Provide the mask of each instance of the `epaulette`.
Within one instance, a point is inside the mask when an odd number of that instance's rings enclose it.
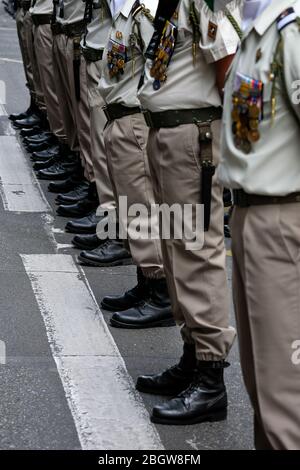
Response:
[[[131,12],[131,14],[134,18],[142,9],[142,3],[141,5],[140,0],[136,0],[134,4],[133,5]]]
[[[135,18],[139,13],[143,13],[152,23],[154,20],[154,18],[148,8],[146,8],[144,4],[140,3],[140,0],[136,0],[136,1],[133,6],[131,12],[132,17]]]
[[[293,7],[290,7],[285,10],[278,16],[276,20],[278,31],[280,32],[287,26],[292,23],[297,22],[297,16]]]

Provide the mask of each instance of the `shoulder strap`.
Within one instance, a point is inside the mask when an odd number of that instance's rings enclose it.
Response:
[[[285,10],[278,16],[276,20],[278,32],[281,33],[285,27],[292,23],[297,22],[297,16],[293,7],[290,7]]]
[[[150,10],[151,9],[146,8],[145,4],[141,4],[139,0],[137,0],[133,6],[131,13],[134,20],[136,18],[139,13],[141,13],[145,15],[149,20],[152,24],[154,22],[154,18],[151,13]]]
[[[227,18],[230,22],[237,34],[240,39],[244,38],[243,37],[243,32],[240,26],[235,18],[227,7],[226,6],[225,13],[225,14]]]

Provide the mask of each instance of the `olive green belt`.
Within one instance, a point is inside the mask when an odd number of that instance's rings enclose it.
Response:
[[[169,110],[160,112],[156,112],[144,111],[145,120],[148,127],[153,128],[162,128],[175,127],[180,125],[187,124],[206,122],[211,122],[222,118],[222,107],[209,107],[207,108],[193,109],[173,110]]]

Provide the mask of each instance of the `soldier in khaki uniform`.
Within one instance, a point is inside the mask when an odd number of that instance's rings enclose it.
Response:
[[[36,0],[30,11],[33,23],[34,51],[35,63],[35,75],[38,76],[45,104],[47,117],[50,129],[55,139],[55,143],[59,143],[59,149],[55,151],[62,153],[68,152],[67,137],[64,128],[59,105],[56,89],[56,79],[54,71],[52,50],[53,44],[53,37],[50,24],[53,8],[52,0]],[[47,142],[49,146],[53,139],[47,139],[47,134],[44,139],[35,139],[35,142]],[[49,152],[49,157],[54,153]]]
[[[116,205],[107,166],[106,152],[104,142],[103,131],[107,120],[103,110],[104,102],[98,87],[103,65],[103,52],[112,23],[112,17],[108,1],[102,0],[96,3],[90,0],[86,1],[86,18],[88,22],[86,33],[81,42],[81,49],[85,62],[82,63],[82,67],[86,66],[88,100],[90,111],[90,128],[91,156],[96,187],[100,202],[99,213],[115,209]],[[73,240],[74,246],[85,249],[78,258],[81,263],[93,266],[111,266],[131,262],[129,251],[125,249],[121,240],[114,239],[102,240],[95,234],[76,235]],[[76,196],[79,200],[83,193],[77,190]],[[61,199],[67,201],[71,199],[68,194]],[[73,222],[72,227],[76,232],[76,222]],[[81,228],[85,225],[81,222]],[[76,195],[72,195],[73,200]]]
[[[184,345],[184,352],[179,364],[158,375],[138,377],[137,389],[148,393],[178,396],[153,409],[152,420],[163,424],[192,424],[197,422],[222,420],[226,417],[227,398],[222,369],[228,365],[225,361],[235,337],[235,330],[229,326],[229,311],[225,261],[226,256],[223,235],[223,213],[222,190],[215,177],[211,181],[214,165],[218,165],[220,156],[219,145],[219,134],[224,76],[239,43],[240,2],[234,1],[228,3],[226,10],[215,2],[214,13],[204,1],[181,0],[168,5],[160,1],[155,23],[158,41],[152,42],[147,54],[149,58],[146,63],[144,83],[138,95],[143,106],[146,110],[145,117],[150,128],[148,152],[157,203],[178,204],[204,204],[205,222],[204,244],[202,248],[192,250],[186,246],[186,239],[162,239],[163,259],[172,302],[174,317],[181,328]],[[195,211],[191,222],[196,225]],[[211,191],[204,189],[212,183]],[[209,207],[211,212],[209,225]]]
[[[148,0],[142,5],[132,0],[111,2],[113,24],[104,54],[104,65],[99,87],[106,104],[104,109],[108,122],[104,132],[104,138],[110,175],[116,200],[126,195],[128,207],[136,203],[142,204],[149,210],[154,200],[153,190],[150,176],[148,159],[146,151],[148,132],[137,96],[137,91],[144,65],[144,52],[153,33],[152,21],[156,10],[157,0]],[[138,268],[138,285],[120,297],[105,297],[101,303],[104,308],[115,312],[110,320],[115,327],[132,328],[141,328],[173,325],[173,321],[164,273],[159,239],[132,236],[124,219],[119,222],[127,232],[129,245],[133,260]],[[141,217],[141,226],[148,225],[158,229],[158,217]],[[134,217],[127,216],[130,224]]]
[[[32,19],[29,11],[31,4],[31,0],[20,0],[18,3],[18,8],[16,14],[16,22],[19,41],[22,57],[27,86],[30,94],[30,106],[26,112],[15,115],[10,115],[10,119],[15,123],[16,127],[20,128],[25,127],[36,124],[40,124],[39,107],[38,108],[37,96],[35,88],[33,72],[32,55],[33,44],[32,27]],[[16,121],[21,121],[20,123]]]
[[[235,205],[231,222],[233,246],[233,289],[243,373],[245,382],[255,412],[255,444],[257,449],[295,450],[300,448],[300,372],[299,357],[300,323],[300,299],[299,295],[300,275],[300,166],[299,151],[300,145],[299,64],[300,34],[299,28],[300,0],[273,0],[260,14],[245,32],[241,47],[233,64],[226,86],[222,153],[223,159],[219,167],[219,178],[228,187],[233,189]]]
[[[53,60],[55,68],[56,79],[56,87],[64,126],[70,147],[73,152],[80,153],[81,162],[84,169],[84,176],[91,184],[94,180],[93,173],[93,165],[91,160],[91,156],[89,128],[89,110],[87,97],[86,68],[81,66],[82,59],[80,52],[80,43],[81,37],[85,30],[85,21],[84,17],[85,7],[85,3],[81,0],[65,0],[58,2],[54,0],[53,45]],[[67,171],[58,163],[52,167],[38,173],[39,177],[47,179],[58,179],[63,176],[67,176]],[[80,215],[80,210],[68,211],[64,208],[58,208],[59,215],[69,216],[76,216],[84,215],[84,211],[88,212],[97,206],[97,201],[91,201],[91,204],[87,204],[83,209]]]

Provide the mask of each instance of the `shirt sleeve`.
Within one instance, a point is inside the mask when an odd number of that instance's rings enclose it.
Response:
[[[227,16],[227,11],[231,14],[238,27],[242,28],[242,18],[243,0],[234,0],[228,1],[224,0],[214,1],[214,11],[212,11],[204,0],[198,0],[195,5],[199,9],[200,21],[200,30],[201,36],[200,43],[200,47],[208,64],[209,63],[213,63],[235,53],[238,47],[240,40],[237,30]]]
[[[284,74],[286,92],[291,105],[300,122],[300,63],[299,59],[300,41],[300,33],[298,24],[294,23],[283,30],[283,52]]]

